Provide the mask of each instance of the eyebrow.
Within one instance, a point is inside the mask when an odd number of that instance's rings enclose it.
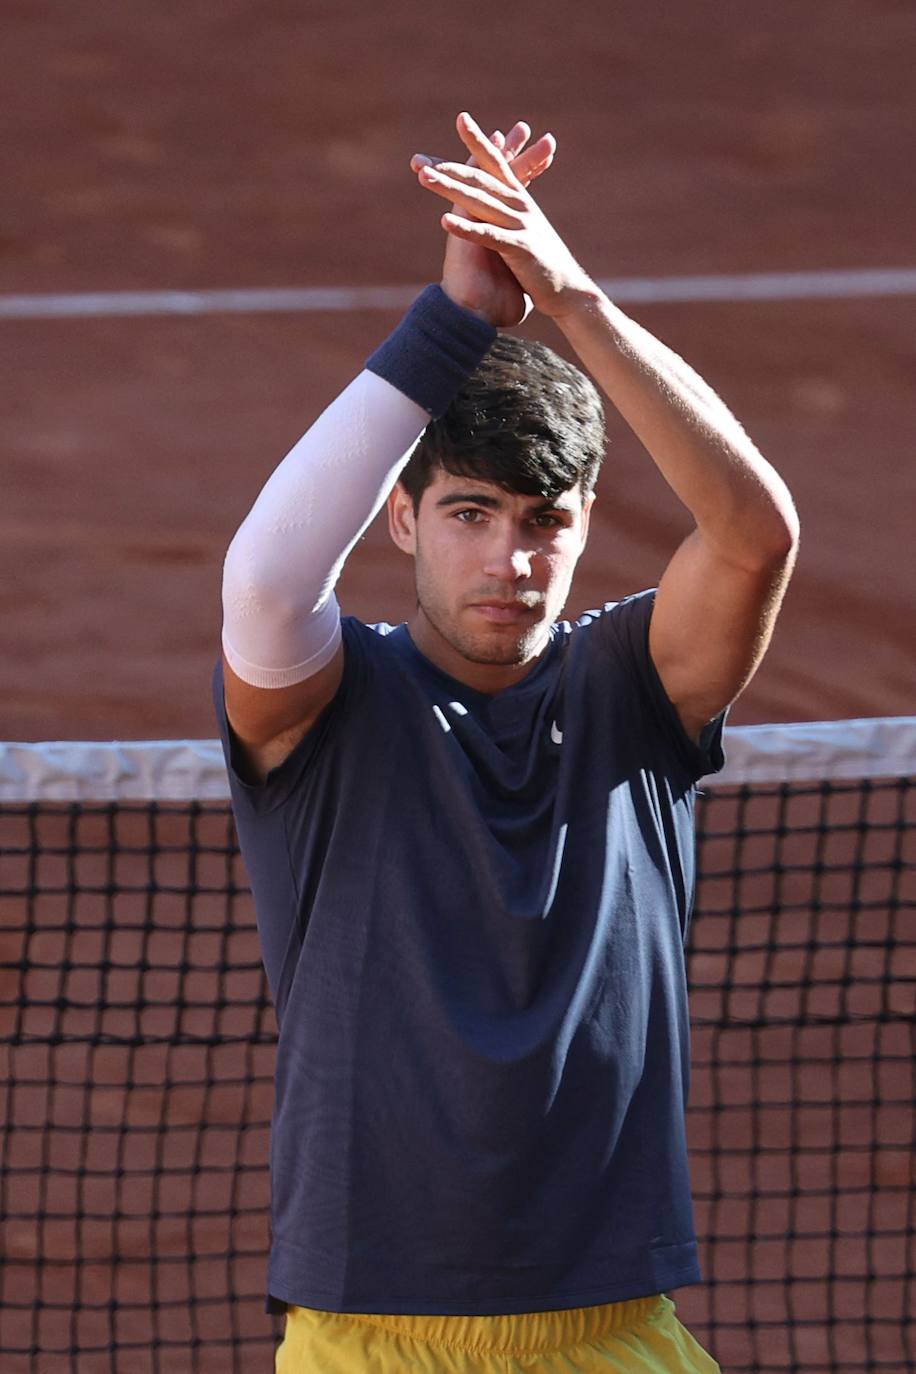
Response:
[[[487,494],[475,492],[453,492],[440,497],[435,503],[437,508],[445,508],[457,505],[477,505],[490,509],[499,509],[504,503],[500,498]],[[539,514],[554,511],[571,514],[573,510],[571,506],[560,505],[558,501],[544,500],[530,510],[530,514]]]

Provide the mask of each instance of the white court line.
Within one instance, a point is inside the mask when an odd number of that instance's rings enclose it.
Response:
[[[306,288],[132,291],[0,296],[0,319],[47,319],[261,313],[353,312],[372,310],[400,310],[416,296],[421,286],[386,286]],[[916,295],[916,268],[879,269],[655,277],[631,277],[600,280],[600,285],[611,298],[620,303],[715,302],[768,301]]]

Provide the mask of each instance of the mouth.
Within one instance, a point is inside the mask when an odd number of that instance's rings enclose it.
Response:
[[[536,615],[538,610],[537,604],[533,606],[517,601],[509,601],[490,600],[471,604],[470,609],[477,612],[485,619],[494,624],[515,624]]]

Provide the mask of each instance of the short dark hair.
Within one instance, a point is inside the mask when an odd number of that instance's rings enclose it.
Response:
[[[501,334],[441,417],[431,421],[399,479],[412,499],[415,511],[437,468],[452,474],[493,482],[508,490],[552,499],[577,485],[585,497],[594,486],[605,449],[604,417],[600,397],[593,383],[580,370],[541,343]]]

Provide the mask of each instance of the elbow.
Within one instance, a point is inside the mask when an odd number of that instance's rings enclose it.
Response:
[[[778,512],[779,518],[779,528],[777,538],[777,554],[781,562],[791,567],[794,563],[798,550],[800,538],[800,523],[797,511],[789,492],[785,489],[785,495]]]
[[[787,579],[793,568],[797,555],[800,532],[799,521],[793,505],[789,502],[784,506],[769,508],[750,523],[733,518],[724,536],[717,541],[720,552],[727,560],[756,576]]]
[[[799,543],[799,524],[793,510],[793,518],[779,523],[756,541],[751,561],[753,571],[784,583],[788,580],[796,561]]]
[[[774,529],[773,535],[775,556],[784,563],[792,564],[797,554],[800,535],[800,523],[797,510],[790,491],[779,475],[773,470],[772,475],[772,484],[769,491]]]
[[[758,504],[757,515],[750,528],[753,559],[760,571],[778,573],[782,571],[790,572],[797,556],[800,536],[800,524],[796,507],[786,486],[775,474],[763,502]]]
[[[302,580],[291,579],[281,560],[274,557],[256,541],[251,539],[243,525],[230,544],[224,559],[222,578],[222,598],[224,619],[254,616],[266,616],[274,623],[293,623],[312,610],[318,595],[318,590]]]
[[[331,601],[333,590],[343,564],[344,553],[333,559],[327,550],[307,540],[297,526],[278,533],[249,516],[242,524],[229,545],[223,562],[222,593],[224,623],[259,620],[283,632],[296,626],[305,619],[324,611]]]
[[[772,541],[769,549],[771,562],[777,566],[793,566],[797,554],[800,537],[800,523],[794,506],[790,501],[786,510],[780,512],[772,536]]]
[[[733,516],[736,520],[745,519],[749,545],[754,548],[754,560],[763,571],[791,570],[797,555],[800,533],[800,522],[791,492],[779,473],[758,454],[752,468],[750,486],[745,486],[737,501]]]
[[[221,587],[224,616],[232,612],[243,615],[261,608],[263,596],[263,579],[252,556],[252,550],[243,525],[235,535],[228,548],[223,562]]]

